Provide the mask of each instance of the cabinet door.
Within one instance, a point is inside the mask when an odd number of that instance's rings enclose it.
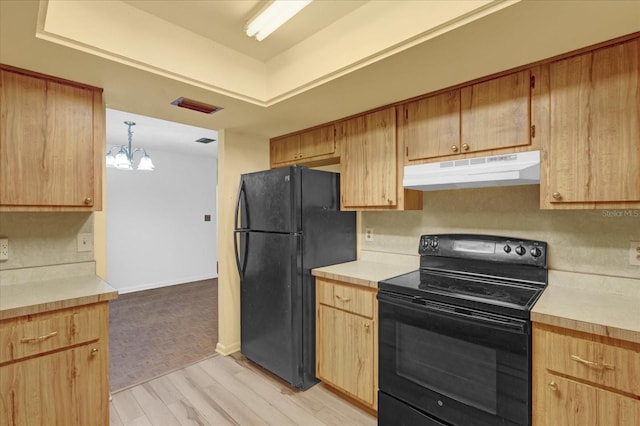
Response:
[[[14,363],[0,367],[0,392],[3,410],[0,415],[0,424],[22,425],[26,426],[40,424],[80,426],[89,425],[107,425],[109,417],[108,397],[109,393],[106,369],[107,357],[102,351],[99,342]]]
[[[295,162],[300,156],[300,135],[293,135],[270,141],[270,160],[273,165]]]
[[[462,88],[461,93],[461,141],[460,152],[471,152],[526,145],[531,143],[530,111],[531,99],[531,82],[529,69]]]
[[[387,109],[350,119],[342,122],[340,131],[342,156],[341,161],[341,207],[387,207],[397,205],[397,179],[396,122],[395,107]]]
[[[548,174],[549,178],[547,200],[551,202],[640,202],[640,98],[637,94],[640,90],[640,40],[636,39],[631,41],[550,63],[550,138],[548,150]]]
[[[403,139],[406,150],[407,161],[431,158],[453,154],[460,149],[460,90],[455,90],[433,96],[413,102],[404,105],[404,121],[400,135]]]
[[[582,426],[587,425],[616,426],[637,425],[640,421],[640,401],[629,397],[550,374],[546,372],[545,380],[544,411],[534,413],[534,417],[541,416],[534,424],[545,425]]]
[[[374,321],[336,309],[322,305],[318,305],[316,330],[317,336],[317,364],[316,373],[319,378],[345,391],[369,405],[373,405],[376,390],[374,376],[375,372],[374,355],[377,348],[374,347]]]
[[[1,130],[0,137],[0,204],[5,205],[38,206],[91,206],[95,197],[94,188],[93,91],[2,70],[0,89]]]
[[[334,132],[334,126],[332,125],[310,130],[300,134],[300,154],[301,158],[310,158],[319,156],[333,154],[335,151]]]

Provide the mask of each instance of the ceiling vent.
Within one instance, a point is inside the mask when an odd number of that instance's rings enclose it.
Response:
[[[207,114],[212,114],[219,111],[224,108],[212,105],[182,97],[181,97],[170,103],[173,105],[184,108],[200,112]]]
[[[194,141],[196,142],[204,144],[208,144],[209,143],[214,142],[217,140],[208,138],[204,137],[203,137],[196,140]]]

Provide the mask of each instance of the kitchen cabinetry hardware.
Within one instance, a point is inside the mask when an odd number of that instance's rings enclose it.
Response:
[[[345,297],[343,297],[339,295],[335,295],[335,298],[342,302],[348,302],[352,299]]]
[[[84,204],[87,205],[91,205],[93,201],[94,200],[90,197],[88,197],[84,199]]]
[[[451,149],[453,152],[457,152],[458,151],[458,147],[456,145],[452,145],[451,148]]]
[[[97,355],[99,351],[98,348],[92,348],[91,353],[92,356],[96,356]]]
[[[468,144],[466,143],[465,143],[461,145],[463,146],[462,147],[464,151],[468,151],[470,148]]]
[[[557,200],[558,200],[562,199],[562,195],[558,192],[553,192],[552,197]]]
[[[553,391],[557,391],[558,387],[557,388],[557,383],[553,381],[552,381],[548,383],[549,388]]]
[[[574,355],[571,355],[570,358],[572,360],[580,363],[585,365],[589,367],[595,368],[600,370],[607,369],[611,370],[615,370],[615,366],[609,364],[603,363],[602,364],[595,362],[583,359],[578,356]]]
[[[21,338],[20,341],[22,343],[31,343],[44,341],[57,335],[58,333],[56,330],[45,335],[40,336],[31,338]]]

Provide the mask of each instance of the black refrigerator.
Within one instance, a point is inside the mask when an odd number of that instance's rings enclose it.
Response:
[[[240,277],[241,352],[249,359],[296,387],[304,390],[318,382],[315,376],[315,280],[311,273],[312,268],[356,260],[356,212],[340,212],[340,174],[310,169],[299,165],[241,175],[236,207],[234,241],[236,260]]]

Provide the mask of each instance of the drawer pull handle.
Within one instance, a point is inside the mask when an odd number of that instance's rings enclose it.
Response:
[[[549,388],[553,391],[557,391],[558,388],[556,383],[553,381],[552,381],[548,383]]]
[[[601,370],[604,369],[615,370],[615,366],[608,364],[602,363],[604,364],[600,364],[596,362],[585,360],[575,355],[570,355],[571,360],[581,363],[589,367],[594,368]]]
[[[22,343],[31,343],[40,342],[55,336],[59,333],[55,331],[48,334],[36,337],[30,338],[23,338],[19,341]]]
[[[343,302],[349,302],[351,299],[347,297],[343,297],[338,295],[335,295],[335,298],[340,301]]]

